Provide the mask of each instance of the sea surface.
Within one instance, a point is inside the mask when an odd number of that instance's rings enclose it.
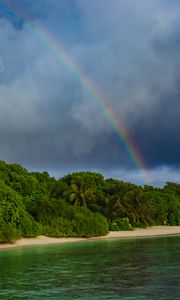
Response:
[[[43,299],[58,300],[65,299],[84,299],[82,300],[105,299],[144,300],[144,299],[171,300],[180,300],[180,236],[168,237],[141,239],[133,239],[102,241],[81,242],[69,244],[65,244],[27,247],[0,251],[0,299],[4,300],[9,299],[17,300],[20,299],[38,300]]]

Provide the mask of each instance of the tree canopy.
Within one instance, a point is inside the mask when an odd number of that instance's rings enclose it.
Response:
[[[53,178],[46,172],[31,172],[17,164],[8,164],[0,160],[0,241],[3,242],[11,241],[21,237],[30,237],[42,234],[49,236],[82,236],[86,237],[107,234],[108,230],[131,230],[135,227],[144,227],[152,225],[180,225],[180,184],[169,182],[161,189],[150,186],[141,187],[134,184],[112,179],[105,179],[101,174],[93,172],[78,172],[70,174],[58,179]]]

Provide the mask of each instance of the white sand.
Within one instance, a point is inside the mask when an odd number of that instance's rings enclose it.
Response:
[[[100,237],[96,237],[90,239],[104,239],[123,238],[131,238],[150,237],[155,237],[167,235],[180,235],[180,226],[151,226],[153,227],[143,228],[137,228],[133,231],[113,231],[109,232],[106,236]]]
[[[12,248],[24,246],[37,245],[43,245],[65,243],[69,243],[83,241],[98,240],[102,240],[102,239],[106,240],[110,239],[131,238],[155,237],[169,235],[180,235],[180,226],[154,226],[143,229],[138,228],[133,231],[118,231],[110,232],[105,236],[96,237],[90,238],[51,238],[44,236],[40,236],[36,238],[24,238],[15,242],[12,244],[0,244],[0,249]]]
[[[0,244],[0,249],[8,248],[12,248],[24,246],[43,245],[53,244],[75,242],[87,240],[88,239],[82,238],[54,238],[43,236],[39,236],[35,238],[25,238],[18,240],[13,243],[9,244],[11,243]]]

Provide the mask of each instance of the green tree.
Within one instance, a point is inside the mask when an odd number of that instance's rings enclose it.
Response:
[[[152,210],[151,203],[145,192],[144,192],[142,188],[140,188],[136,187],[126,193],[125,197],[125,201],[128,213],[127,212],[127,216],[129,219],[131,224],[136,227],[141,226],[153,225],[152,224],[153,222],[151,212]]]
[[[70,184],[70,188],[66,193],[65,191],[64,198],[70,203],[74,205],[79,206],[87,207],[87,202],[89,202],[92,197],[93,199],[94,191],[90,188],[86,187],[84,184],[79,181],[76,184],[72,182],[71,186]]]
[[[120,197],[119,195],[115,194],[116,195],[108,196],[106,199],[106,203],[105,201],[103,212],[104,215],[107,219],[110,224],[111,224],[111,222],[117,218],[119,218],[123,217],[127,215],[127,209],[124,204],[123,202],[124,202],[123,196]]]

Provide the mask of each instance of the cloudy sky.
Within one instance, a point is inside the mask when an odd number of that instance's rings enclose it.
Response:
[[[166,181],[180,181],[180,20],[180,0],[174,0],[66,0],[0,0],[0,159],[10,162],[17,162],[32,170],[48,170],[54,177],[78,170],[88,170],[101,172],[107,177],[113,177],[138,183],[162,184]],[[144,173],[138,168],[123,142],[117,134],[103,110],[92,97],[91,93],[77,76],[77,72],[72,72],[64,62],[61,51],[56,51],[51,41],[55,41],[56,47],[62,47],[66,53],[104,95],[108,104],[116,118],[122,121],[147,169],[145,179]]]

